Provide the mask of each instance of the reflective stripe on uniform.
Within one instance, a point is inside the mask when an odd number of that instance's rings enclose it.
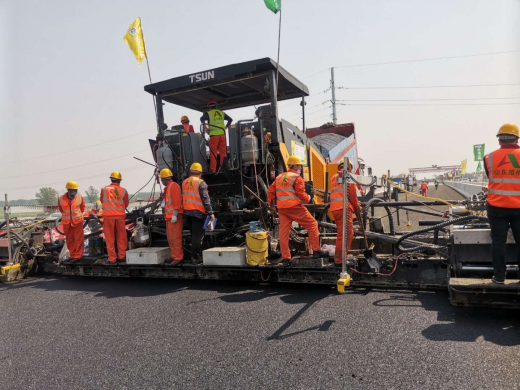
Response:
[[[492,189],[488,189],[488,193],[491,194],[497,195],[514,196],[520,196],[520,191],[499,190]]]
[[[503,183],[516,184],[520,184],[520,179],[504,178],[500,178],[496,179],[492,178],[489,178],[489,182],[492,183]]]

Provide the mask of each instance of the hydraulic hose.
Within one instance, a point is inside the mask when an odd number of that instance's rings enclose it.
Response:
[[[469,215],[458,218],[440,223],[436,225],[425,228],[408,233],[400,237],[395,244],[396,248],[400,251],[405,253],[410,252],[421,250],[431,249],[435,250],[435,248],[429,244],[425,244],[419,245],[415,247],[409,248],[404,248],[400,245],[402,241],[409,237],[421,234],[433,230],[437,231],[450,225],[459,224],[459,223],[474,220],[476,220],[484,222],[488,222],[488,218],[480,216],[474,215]]]
[[[369,208],[372,204],[377,203],[384,202],[382,199],[378,198],[372,198],[367,202],[363,208],[362,212],[363,218],[363,226],[367,227],[368,212]],[[390,235],[395,236],[395,228],[393,216],[389,206],[384,206],[385,211],[386,210],[389,222],[390,234]]]

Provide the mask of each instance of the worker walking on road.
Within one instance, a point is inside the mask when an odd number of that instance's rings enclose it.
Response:
[[[188,117],[186,116],[182,116],[181,119],[181,124],[182,124],[184,128],[184,132],[189,133],[194,133],[194,129],[192,125],[190,125],[190,121]]]
[[[102,204],[104,233],[107,247],[108,257],[108,262],[113,264],[126,261],[126,252],[128,244],[125,222],[126,216],[126,207],[128,207],[129,201],[127,190],[119,186],[123,176],[117,171],[113,171],[110,176],[112,184],[101,189],[100,200]],[[116,252],[116,242],[117,244],[117,255]]]
[[[83,256],[84,248],[84,233],[83,226],[84,218],[83,213],[85,210],[85,203],[83,197],[78,193],[79,185],[74,181],[69,181],[66,185],[67,193],[59,197],[58,204],[59,210],[62,215],[62,223],[66,239],[66,244],[70,254],[70,258],[69,263],[78,263]]]
[[[204,180],[201,179],[202,171],[202,166],[198,163],[193,163],[190,168],[190,176],[182,184],[182,205],[184,216],[188,225],[191,229],[191,259],[192,263],[197,264],[202,263],[201,254],[201,248],[203,239],[205,234],[204,225],[206,219],[209,214],[211,221],[214,221],[215,217],[212,208],[208,192],[208,187]]]
[[[232,122],[232,118],[230,117],[222,111],[217,109],[217,103],[215,99],[208,100],[208,106],[209,110],[200,118],[201,122],[204,126],[206,132],[209,133],[210,163],[210,168],[211,172],[215,173],[217,168],[217,154],[220,154],[220,167],[223,166],[224,159],[227,155],[226,138],[225,131],[226,127],[229,128]],[[224,121],[228,121],[226,125],[224,125]],[[208,123],[206,127],[206,122]]]
[[[435,188],[435,190],[438,190],[439,183],[436,179],[434,182]]]
[[[315,219],[303,205],[309,203],[311,198],[305,191],[305,184],[301,174],[303,167],[301,159],[296,156],[290,156],[286,162],[289,167],[289,171],[278,175],[269,188],[268,193],[268,205],[274,208],[275,202],[278,211],[280,222],[280,248],[282,253],[283,265],[289,266],[291,257],[289,245],[289,241],[290,231],[293,221],[299,224],[308,231],[309,241],[311,247],[313,251],[313,258],[320,258],[325,257],[325,253],[321,251],[319,236],[318,224]]]
[[[421,195],[426,197],[427,195],[428,186],[425,180],[423,180],[420,187],[421,193]]]
[[[330,211],[332,212],[337,228],[337,235],[334,262],[337,264],[342,264],[342,255],[343,241],[342,237],[343,231],[343,186],[338,179],[342,174],[344,168],[341,162],[338,167],[338,172],[331,178],[330,195]],[[357,196],[356,187],[355,183],[351,183],[347,189],[349,202],[347,206],[350,210],[350,218],[346,221],[347,227],[347,248],[344,250],[348,253],[354,236],[353,223],[353,216],[356,215],[359,221],[361,221],[360,207]],[[348,162],[348,172],[352,172],[352,165],[349,159]]]
[[[487,214],[491,230],[491,245],[494,273],[492,280],[496,283],[503,284],[506,278],[507,269],[506,264],[506,244],[509,227],[511,228],[517,247],[517,265],[520,266],[520,146],[518,145],[519,127],[511,123],[503,125],[499,130],[497,136],[501,148],[485,156],[484,161],[485,170],[489,180],[487,200]]]
[[[170,264],[174,266],[182,262],[184,254],[182,245],[183,239],[183,221],[182,198],[180,186],[172,179],[173,175],[170,169],[165,168],[160,171],[160,177],[163,185],[165,186],[164,191],[164,207],[166,227],[167,238],[170,249],[172,262]]]

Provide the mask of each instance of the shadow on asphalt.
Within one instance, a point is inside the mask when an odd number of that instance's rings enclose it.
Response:
[[[421,332],[424,337],[433,341],[442,341],[473,342],[480,338],[492,343],[502,346],[513,346],[520,345],[520,312],[512,310],[462,307],[454,307],[449,304],[449,296],[447,291],[407,291],[383,290],[389,293],[396,293],[387,298],[372,302],[374,306],[391,308],[400,307],[418,307],[428,311],[437,312],[437,321],[446,323],[433,324]]]
[[[303,330],[286,333],[297,321],[319,301],[336,294],[334,287],[314,285],[293,285],[255,284],[248,282],[235,282],[120,278],[122,279],[64,277],[48,276],[39,278],[31,278],[18,282],[0,285],[0,292],[19,288],[40,289],[44,291],[71,291],[109,299],[125,297],[149,297],[175,293],[186,290],[215,292],[223,295],[207,299],[189,302],[186,305],[196,305],[201,303],[219,300],[230,304],[253,302],[278,296],[285,304],[304,305],[274,332],[266,340],[283,340],[307,332],[315,331],[322,332],[328,331],[336,320],[331,319]],[[424,337],[433,341],[448,341],[473,342],[480,338],[492,343],[503,346],[513,346],[520,345],[520,312],[508,310],[454,307],[450,305],[447,291],[435,290],[424,291],[371,288],[356,288],[348,291],[346,295],[369,295],[373,293],[384,293],[386,298],[373,301],[372,305],[382,308],[388,308],[390,316],[393,311],[406,308],[413,317],[413,310],[420,309],[437,313],[437,320],[442,323],[432,324],[421,332]]]

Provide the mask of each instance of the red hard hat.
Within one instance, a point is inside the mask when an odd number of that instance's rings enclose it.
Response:
[[[207,106],[212,105],[216,105],[217,103],[218,102],[214,99],[210,99],[207,104],[209,105]]]

